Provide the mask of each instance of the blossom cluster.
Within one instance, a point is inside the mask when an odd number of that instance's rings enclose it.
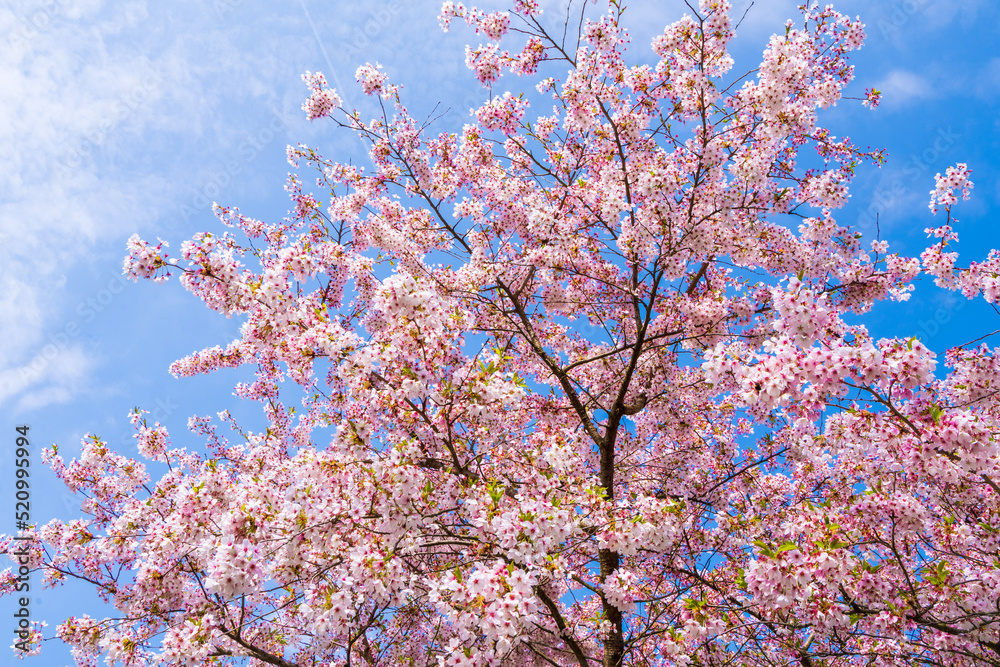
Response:
[[[306,111],[309,120],[331,116],[332,112],[342,106],[342,100],[333,89],[329,88],[325,78],[322,73],[306,72],[302,78],[313,92],[303,105],[301,110]]]
[[[332,121],[360,135],[371,166],[337,162],[302,144],[287,149],[289,214],[278,223],[252,219],[230,206],[213,207],[224,231],[197,233],[170,259],[166,243],[130,238],[124,271],[131,279],[165,280],[170,274],[212,310],[240,321],[239,334],[176,361],[169,370],[187,384],[197,374],[239,369],[236,398],[260,406],[260,419],[243,423],[227,411],[192,417],[183,436],[133,410],[137,460],[90,435],[72,457],[54,445],[43,458],[70,491],[83,493],[83,515],[0,538],[0,550],[42,572],[46,586],[82,579],[118,611],[110,618],[71,617],[56,630],[80,664],[216,664],[461,666],[626,664],[639,658],[664,666],[713,664],[980,665],[996,661],[1000,533],[1000,360],[986,344],[943,351],[916,336],[873,336],[860,317],[889,300],[907,300],[923,275],[966,298],[1000,299],[1000,251],[960,264],[953,207],[972,190],[969,168],[960,163],[937,177],[930,208],[949,212],[920,257],[910,257],[838,220],[856,172],[883,157],[823,128],[823,110],[839,103],[854,85],[849,56],[865,40],[863,23],[813,1],[768,41],[759,67],[733,80],[730,48],[740,19],[728,0],[703,0],[653,38],[651,60],[631,65],[623,2],[581,8],[577,45],[548,31],[537,1],[515,0],[512,14],[444,2],[441,25],[463,22],[486,42],[466,50],[466,65],[491,94],[455,132],[436,132],[411,114],[378,63],[357,69],[359,90],[379,98],[380,117],[332,116],[344,103],[321,74],[306,72],[305,118]],[[539,70],[538,95],[551,97],[553,110],[534,117],[537,97],[499,85]],[[0,577],[0,594],[16,595],[19,579],[10,569]],[[869,89],[862,104],[875,107],[879,93]]]
[[[941,208],[950,209],[957,201],[955,190],[961,190],[963,199],[969,199],[970,194],[973,184],[969,177],[972,172],[965,163],[959,163],[953,166],[948,167],[944,177],[939,173],[935,175],[935,189],[930,192],[931,196],[929,207],[932,213],[936,213]]]

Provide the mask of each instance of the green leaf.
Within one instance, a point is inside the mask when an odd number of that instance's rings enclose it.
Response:
[[[928,412],[936,424],[940,424],[940,420],[943,413],[943,411],[939,405],[933,404],[928,408]]]
[[[948,583],[950,577],[950,573],[947,562],[943,561],[927,567],[924,575],[924,579],[932,584],[939,586],[943,586]]]
[[[487,491],[494,504],[498,504],[503,495],[503,486],[495,482],[489,482],[487,485]]]
[[[760,540],[754,540],[752,543],[756,546],[762,555],[768,558],[773,558],[776,554],[773,550],[771,546],[764,542]]]

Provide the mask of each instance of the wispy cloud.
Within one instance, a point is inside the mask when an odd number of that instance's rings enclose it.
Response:
[[[43,345],[36,356],[18,367],[0,370],[0,401],[14,400],[13,412],[22,412],[37,408],[53,402],[69,402],[78,391],[86,389],[88,375],[93,370],[94,364],[80,344],[62,345],[53,339]]]
[[[931,98],[935,96],[935,89],[929,80],[924,76],[905,70],[897,69],[889,72],[876,86],[883,94],[883,105],[888,110],[896,109],[907,106],[915,101]]]
[[[271,82],[276,78],[273,43],[248,56],[245,47],[236,44],[245,34],[228,31],[226,23],[194,2],[182,0],[168,7],[148,7],[145,0],[33,2],[15,0],[0,10],[0,108],[0,141],[5,157],[0,166],[0,375],[7,382],[0,389],[0,403],[19,397],[33,407],[67,399],[75,384],[52,384],[50,376],[31,371],[51,342],[51,334],[73,319],[72,308],[85,295],[67,281],[85,268],[95,254],[124,253],[122,239],[138,228],[153,232],[161,219],[175,213],[191,185],[204,185],[213,166],[205,158],[245,132],[246,99],[255,99],[262,110],[283,105]],[[149,14],[168,11],[191,31],[168,31],[162,17]],[[74,345],[60,346],[56,365],[74,363]],[[94,365],[75,364],[81,374],[94,370]],[[281,40],[281,32],[273,29],[270,40]]]
[[[104,217],[118,207],[141,214],[147,209],[135,188],[114,180],[97,178],[90,166],[114,134],[127,129],[135,134],[143,131],[145,111],[161,96],[157,73],[152,62],[136,53],[132,59],[109,53],[104,36],[116,27],[101,24],[99,2],[21,3],[8,6],[0,20],[7,27],[6,38],[0,45],[0,142],[6,158],[0,164],[0,236],[3,242],[3,263],[0,267],[0,338],[5,342],[0,357],[0,372],[30,358],[51,313],[50,307],[65,286],[67,272],[96,240],[115,230],[113,221]],[[117,5],[120,21],[142,10],[142,2],[128,2]]]

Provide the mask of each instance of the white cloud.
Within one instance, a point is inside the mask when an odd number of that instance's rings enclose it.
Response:
[[[44,408],[54,404],[58,404],[69,403],[73,398],[73,393],[65,387],[57,386],[51,386],[40,390],[27,392],[20,397],[15,407],[15,411],[22,412]]]
[[[879,90],[883,93],[882,104],[889,109],[902,107],[916,100],[929,99],[934,97],[934,89],[930,82],[923,76],[908,71],[896,69],[891,72],[875,86]]]
[[[0,372],[0,402],[15,399],[14,413],[45,406],[54,402],[68,402],[76,391],[86,388],[86,379],[93,367],[93,363],[81,347],[68,339],[64,341],[56,336],[43,344],[35,356],[17,367],[9,367]]]
[[[26,349],[37,341],[44,320],[39,305],[39,296],[37,288],[18,276],[4,271],[4,275],[0,275],[0,334],[4,342],[0,350],[0,369],[8,367],[18,353]],[[3,266],[10,266],[10,259],[3,257]]]
[[[239,123],[247,97],[257,97],[257,107],[283,107],[272,81],[282,76],[273,55],[282,36],[273,24],[250,27],[274,42],[259,39],[260,49],[248,55],[244,44],[233,45],[248,35],[232,31],[200,2],[179,2],[154,8],[179,20],[180,29],[168,29],[161,16],[151,17],[145,0],[32,2],[16,0],[0,8],[0,142],[5,158],[0,164],[0,286],[0,377],[7,378],[7,389],[0,388],[0,403],[15,399],[19,392],[35,391],[29,404],[65,399],[71,385],[43,388],[44,380],[20,381],[22,370],[40,357],[50,331],[59,331],[70,307],[87,296],[84,286],[66,282],[74,272],[79,273],[96,254],[124,253],[123,239],[136,229],[155,230],[160,220],[172,218],[191,183],[204,183],[211,164],[206,158],[247,130]]]
[[[0,163],[0,236],[3,240],[3,264],[0,268],[0,339],[5,340],[0,370],[9,370],[38,352],[45,326],[66,284],[66,273],[98,239],[117,232],[114,215],[119,206],[140,215],[147,209],[129,183],[99,177],[91,164],[112,135],[127,126],[141,133],[143,112],[161,95],[152,63],[138,52],[127,58],[108,52],[98,18],[100,3],[67,2],[53,3],[16,3],[0,13],[0,24],[7,26],[6,41],[0,44],[0,141],[7,159]],[[141,1],[119,5],[119,9],[141,8]]]

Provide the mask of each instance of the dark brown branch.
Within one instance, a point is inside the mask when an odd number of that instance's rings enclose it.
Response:
[[[559,631],[559,635],[566,643],[575,656],[580,667],[589,667],[588,661],[580,646],[572,636],[556,603],[545,592],[540,586],[535,588],[535,593],[548,609]]]

